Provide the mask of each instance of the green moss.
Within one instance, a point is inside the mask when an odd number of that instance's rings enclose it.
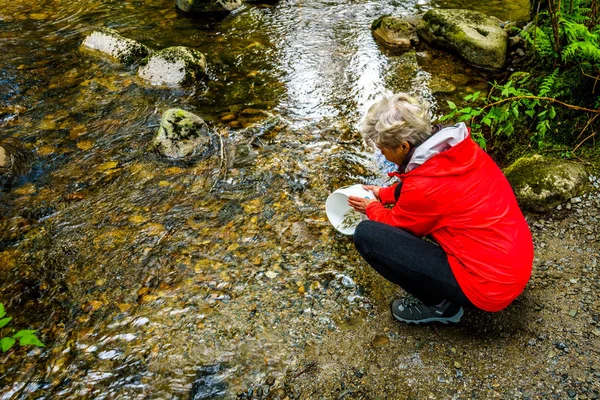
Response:
[[[584,167],[577,163],[543,157],[539,154],[519,159],[504,171],[515,192],[520,203],[525,209],[541,212],[549,210],[573,197],[582,194],[587,180],[587,174]]]
[[[375,30],[381,27],[383,19],[389,15],[385,15],[378,18],[374,21],[373,22],[371,26],[371,30]]]

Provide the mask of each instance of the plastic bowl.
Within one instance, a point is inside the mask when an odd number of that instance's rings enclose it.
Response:
[[[353,210],[348,204],[348,197],[353,196],[371,199],[375,198],[374,193],[363,188],[361,184],[354,185],[340,188],[329,195],[326,201],[326,213],[329,220],[333,227],[339,232],[345,235],[353,235],[357,225],[362,221],[368,219],[365,214],[359,213]],[[356,215],[349,214],[354,212]]]

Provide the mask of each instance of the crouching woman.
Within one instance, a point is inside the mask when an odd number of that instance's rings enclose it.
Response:
[[[398,171],[390,174],[399,178],[399,182],[389,187],[364,186],[375,193],[377,200],[349,197],[349,205],[369,218],[358,225],[354,235],[354,243],[361,256],[384,278],[402,287],[410,295],[391,303],[392,314],[397,320],[409,323],[458,322],[463,314],[463,307],[473,307],[492,312],[503,310],[523,291],[531,275],[533,256],[533,242],[528,225],[520,210],[511,187],[499,167],[472,139],[468,128],[462,123],[447,127],[432,127],[427,104],[402,93],[382,99],[372,106],[364,120],[361,132],[366,142],[375,145],[387,159],[398,166]],[[421,237],[429,237],[435,244]]]

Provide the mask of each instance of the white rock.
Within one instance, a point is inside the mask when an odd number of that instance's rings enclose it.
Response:
[[[178,46],[165,49],[155,53],[143,60],[138,71],[138,76],[153,85],[180,86],[193,83],[205,76],[206,72],[206,59],[204,55],[198,51],[181,46]]]
[[[265,271],[265,276],[270,279],[274,279],[278,274],[276,272],[272,271],[267,271],[266,273]]]
[[[142,44],[134,40],[123,37],[115,30],[108,28],[103,28],[93,32],[84,39],[82,47],[103,53],[115,59],[122,64],[127,66],[133,64],[143,58],[150,54],[150,50]]]

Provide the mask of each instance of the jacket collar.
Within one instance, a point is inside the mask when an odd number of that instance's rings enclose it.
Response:
[[[428,160],[438,154],[450,149],[466,139],[469,135],[469,131],[465,124],[462,122],[455,125],[443,128],[436,132],[435,131],[439,127],[434,127],[434,134],[428,139],[420,145],[410,150],[404,161],[399,167],[397,171],[387,174],[390,176],[399,176],[413,170],[423,164]]]

